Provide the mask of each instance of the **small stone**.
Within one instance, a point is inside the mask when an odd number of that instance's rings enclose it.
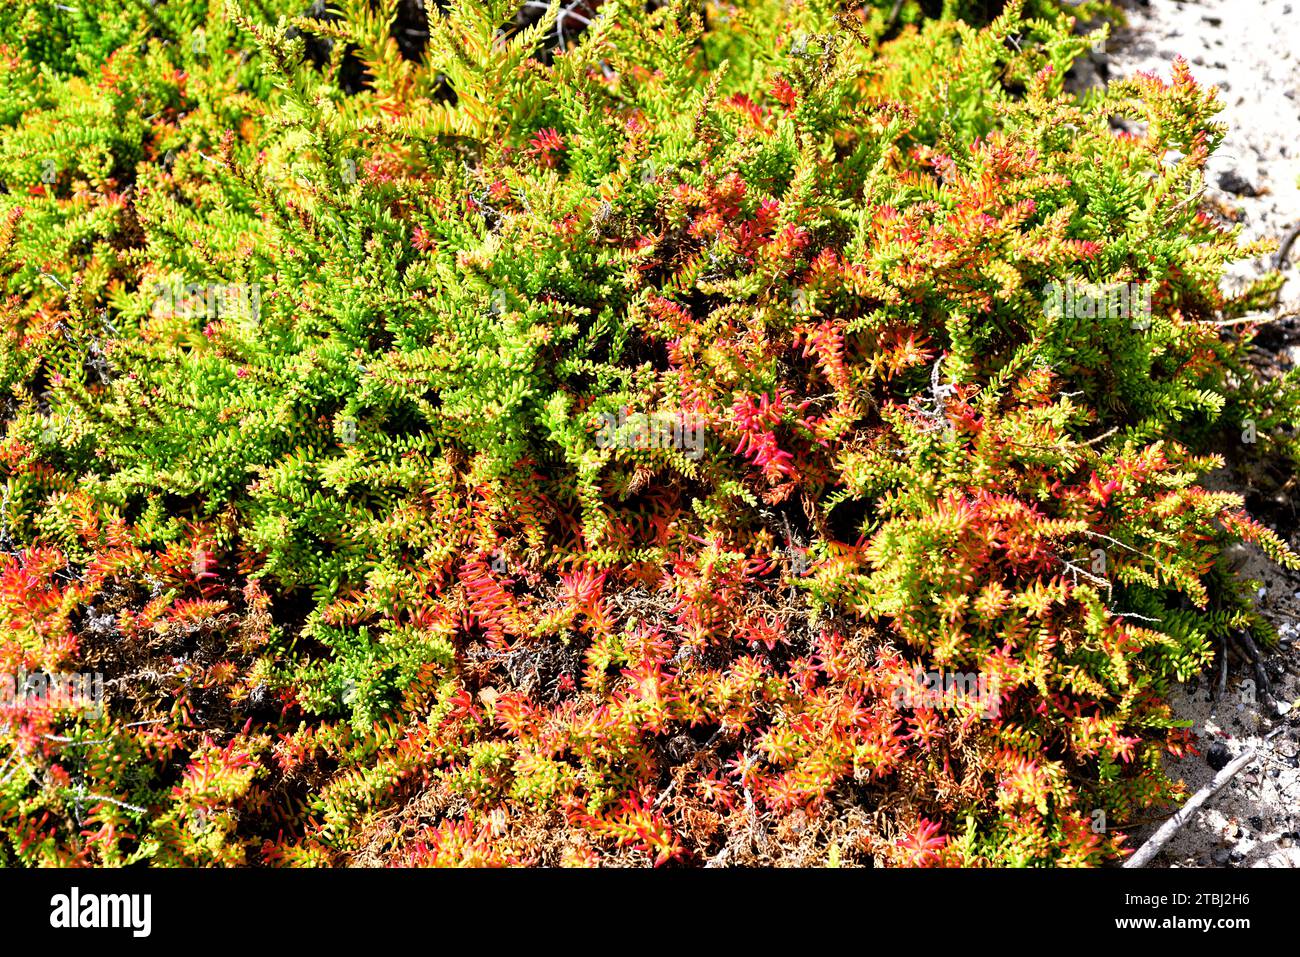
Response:
[[[1205,761],[1214,771],[1221,771],[1231,760],[1231,755],[1226,745],[1221,741],[1215,740],[1205,752]]]
[[[1235,195],[1253,197],[1258,195],[1258,187],[1234,168],[1220,173],[1217,183],[1220,189]]]
[[[1222,848],[1217,848],[1212,853],[1212,859],[1215,864],[1219,866],[1225,866],[1230,862],[1231,858],[1230,852],[1226,849]]]

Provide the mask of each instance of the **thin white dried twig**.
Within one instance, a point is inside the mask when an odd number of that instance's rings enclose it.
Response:
[[[1196,792],[1177,813],[1170,818],[1123,864],[1123,868],[1140,868],[1150,863],[1163,848],[1199,808],[1222,789],[1245,767],[1258,757],[1254,748],[1249,748],[1220,771],[1210,783]]]

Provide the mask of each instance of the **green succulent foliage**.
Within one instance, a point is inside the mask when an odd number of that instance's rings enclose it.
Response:
[[[1046,703],[1077,695],[1114,748],[1078,744],[1079,762],[1033,798],[1042,840],[1025,839],[1001,795],[943,808],[952,860],[1017,865],[1101,855],[1075,825],[1080,800],[1127,814],[1167,794],[1158,748],[1178,724],[1158,700],[1199,670],[1233,629],[1270,633],[1218,556],[1243,536],[1292,562],[1280,538],[1236,515],[1234,498],[1195,485],[1220,454],[1296,456],[1297,379],[1254,377],[1244,337],[1215,324],[1245,307],[1217,293],[1222,268],[1243,250],[1197,208],[1205,158],[1221,138],[1214,99],[1186,74],[1126,80],[1082,101],[1063,92],[1065,71],[1097,38],[1078,24],[1109,13],[1099,5],[880,2],[606,3],[571,45],[551,48],[559,5],[528,26],[511,0],[455,0],[423,11],[428,43],[414,56],[393,38],[407,3],[349,0],[325,17],[286,3],[238,3],[107,3],[91,14],[59,4],[0,4],[0,55],[15,81],[0,94],[0,388],[4,395],[5,534],[19,547],[55,547],[74,579],[96,574],[121,628],[187,666],[165,719],[193,731],[203,706],[231,725],[217,742],[194,743],[182,788],[164,768],[122,785],[133,806],[179,787],[197,807],[273,806],[296,834],[283,842],[236,820],[162,813],[131,853],[159,861],[229,861],[263,841],[288,860],[353,851],[369,815],[435,779],[474,807],[564,808],[596,833],[649,833],[616,817],[659,769],[652,742],[669,727],[759,728],[773,756],[846,734],[781,737],[795,668],[762,636],[729,643],[735,616],[797,607],[800,662],[829,661],[812,643],[835,626],[890,636],[891,650],[959,666],[1015,654],[1025,699],[981,748],[1049,760],[1087,735]],[[1149,288],[1151,316],[1048,308],[1053,287]],[[766,557],[795,521],[820,572],[772,586]],[[629,441],[660,408],[687,410],[701,421],[699,445]],[[295,747],[337,773],[306,798],[278,775]],[[669,705],[633,693],[664,667],[686,677]],[[648,667],[642,646],[656,627],[682,639],[673,656]],[[32,653],[41,629],[8,607],[15,655]],[[823,788],[872,780],[868,744]],[[1100,535],[1118,551],[1103,579],[1080,571]],[[81,627],[86,594],[41,599]],[[221,555],[220,572],[184,570],[198,547]],[[567,733],[564,746],[529,739],[531,722]],[[815,777],[834,762],[819,751],[793,779]],[[0,796],[0,810],[37,799],[19,789]],[[712,641],[726,667],[699,665]],[[752,740],[725,740],[739,761]],[[1116,116],[1143,132],[1116,136]]]

